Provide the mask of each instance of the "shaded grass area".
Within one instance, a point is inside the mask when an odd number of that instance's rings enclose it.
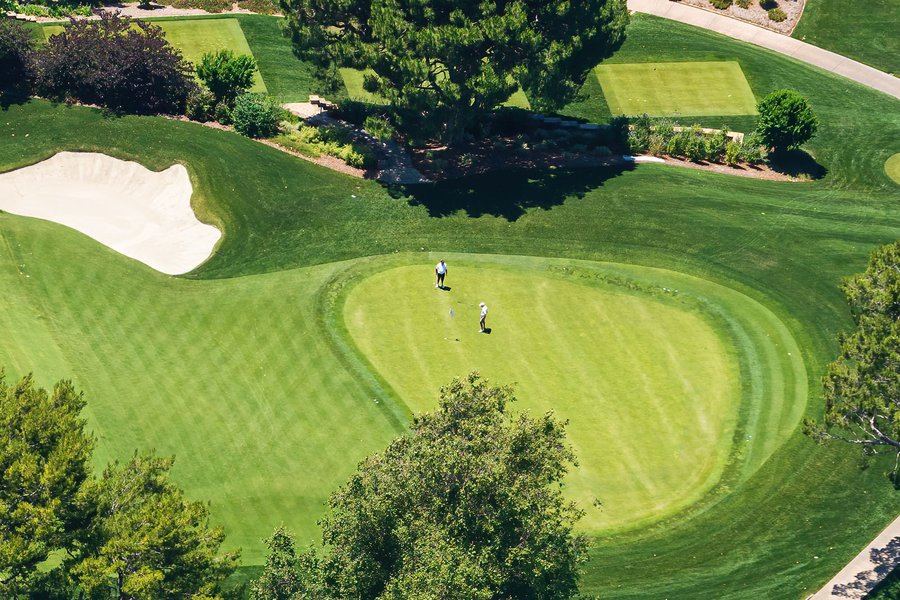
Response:
[[[756,113],[754,96],[737,62],[685,62],[618,64],[604,64],[595,68],[594,73],[600,83],[610,111],[614,114],[664,116],[752,115]]]
[[[635,16],[622,62],[633,62],[645,51],[651,63],[672,60],[738,60],[757,97],[777,87],[792,87],[809,97],[822,122],[820,134],[807,148],[830,170],[826,179],[805,185],[734,178],[664,166],[644,166],[609,177],[592,171],[509,172],[421,189],[417,205],[389,195],[377,184],[340,176],[237,136],[187,123],[140,117],[115,118],[98,111],[39,102],[11,106],[0,114],[0,169],[39,161],[60,149],[98,150],[160,169],[179,160],[187,165],[195,186],[194,203],[201,217],[224,227],[226,236],[220,252],[192,278],[226,278],[396,251],[452,251],[568,257],[664,267],[725,284],[765,304],[786,325],[802,349],[812,395],[805,414],[819,415],[818,378],[837,350],[836,334],[852,325],[838,284],[841,277],[863,270],[870,250],[900,235],[896,187],[883,171],[886,159],[900,150],[900,118],[896,101],[836,77],[813,71],[784,57],[671,22]],[[841,447],[818,448],[796,431],[749,480],[699,508],[641,531],[597,538],[585,577],[585,590],[611,598],[795,598],[817,589],[896,515],[896,494],[883,475],[891,467],[876,461],[868,470],[859,470],[855,451]],[[60,234],[62,228],[2,217],[3,252],[16,252],[8,241],[12,234],[72,252],[75,238]],[[272,486],[272,509],[289,511],[282,518],[312,531],[314,517],[292,493],[288,482],[282,494]],[[335,374],[354,381],[336,393],[363,407],[372,398],[354,384],[368,372],[340,359]],[[165,431],[142,432],[165,423],[158,413],[122,432],[133,446],[165,438]],[[57,365],[51,332],[41,342],[18,341],[34,349],[35,368]],[[80,291],[109,278],[105,267],[81,270]],[[299,328],[307,308],[285,302],[289,327]],[[198,442],[181,452],[178,465],[202,458],[207,450]],[[426,203],[430,193],[442,195],[441,215],[432,216]],[[253,472],[234,474],[235,485],[254,486]],[[525,203],[520,192],[536,179],[543,183]],[[270,453],[283,453],[279,439],[269,438]],[[34,255],[6,254],[28,266]],[[141,291],[123,287],[113,290],[130,298]],[[315,393],[302,384],[292,398]],[[47,380],[72,374],[42,371]],[[202,494],[217,494],[216,487],[197,487]],[[253,313],[271,316],[274,305]],[[183,398],[179,386],[166,393]],[[252,337],[255,323],[242,332]],[[58,259],[69,265],[71,254]]]
[[[900,20],[900,7],[896,0],[871,0],[864,2],[853,0],[807,0],[802,17],[791,36],[864,63],[889,73],[900,74],[900,37],[896,34]]]

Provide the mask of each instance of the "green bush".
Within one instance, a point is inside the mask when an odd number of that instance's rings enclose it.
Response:
[[[785,12],[780,8],[775,8],[768,10],[768,16],[770,20],[777,22],[782,22],[786,20],[787,16]]]
[[[373,168],[377,162],[375,155],[366,146],[352,143],[348,132],[338,127],[317,127],[301,125],[294,131],[274,137],[273,141],[279,145],[304,155],[315,158],[324,154],[344,160],[348,165],[358,168]]]
[[[729,142],[729,138],[727,134],[727,126],[723,125],[718,133],[713,135],[707,139],[707,159],[715,161],[721,161],[725,155],[727,146]]]
[[[200,122],[205,122],[211,120],[215,115],[216,104],[214,95],[206,88],[198,85],[197,88],[190,93],[187,98],[185,114],[189,119]]]
[[[200,61],[196,66],[197,77],[202,80],[215,97],[216,101],[231,104],[237,96],[249,90],[253,82],[253,75],[256,70],[256,61],[251,55],[237,55],[230,50],[224,49],[216,52],[208,52],[203,54]]]
[[[383,117],[379,116],[370,116],[365,119],[363,127],[378,140],[385,141],[392,139],[396,132],[390,121]]]
[[[763,162],[765,155],[763,147],[763,142],[758,133],[754,132],[753,134],[746,136],[742,145],[740,159],[744,162],[753,165]]]
[[[245,9],[258,14],[273,14],[279,12],[280,10],[277,2],[273,0],[238,0],[240,8]]]
[[[726,146],[723,159],[726,164],[733,166],[740,162],[742,155],[742,146],[740,143],[733,141],[729,141]]]
[[[219,13],[231,9],[232,5],[231,0],[165,0],[165,3],[175,8],[192,8],[204,10],[211,13]]]
[[[220,102],[214,107],[213,114],[214,120],[223,125],[228,125],[232,124],[231,109],[226,102]]]
[[[749,8],[752,3],[752,0],[735,0],[735,4],[739,7],[745,9]]]
[[[632,120],[630,130],[628,136],[628,150],[633,153],[639,153],[647,151],[649,144],[649,138],[652,132],[653,122],[649,115],[645,114]]]
[[[266,94],[245,93],[237,97],[234,103],[234,107],[231,112],[231,117],[235,130],[248,137],[257,138],[271,137],[277,133],[280,119],[280,109]]]
[[[733,0],[710,0],[713,6],[718,9],[722,10],[726,9],[733,4]]]
[[[22,24],[10,19],[1,19],[0,24],[0,90],[10,87],[30,85],[33,77],[33,72],[30,58],[36,45],[29,30]]]
[[[806,98],[790,90],[778,90],[766,96],[758,103],[757,108],[759,115],[757,123],[757,131],[761,144],[777,153],[796,148],[806,142],[817,132],[818,120],[814,114]]]

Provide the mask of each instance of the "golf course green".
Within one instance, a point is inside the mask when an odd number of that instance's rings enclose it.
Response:
[[[450,291],[431,287],[429,264],[395,267],[365,277],[348,294],[344,307],[345,325],[362,355],[414,413],[435,408],[435,395],[422,381],[443,382],[452,374],[478,370],[493,381],[515,382],[521,409],[541,413],[552,410],[565,420],[580,463],[568,480],[568,492],[588,514],[580,524],[587,530],[613,530],[664,516],[697,501],[719,481],[726,464],[749,475],[796,425],[805,405],[806,378],[799,350],[787,330],[774,316],[748,298],[712,284],[672,272],[629,266],[454,254]],[[478,333],[479,301],[489,304],[488,335]],[[767,389],[748,388],[743,399],[739,382],[743,371]]]
[[[163,118],[111,115],[89,108],[33,100],[5,105],[0,113],[0,172],[36,163],[64,150],[100,152],[160,170],[181,162],[190,174],[197,217],[222,229],[222,241],[210,260],[183,277],[170,278],[57,224],[0,213],[0,363],[10,381],[32,370],[44,386],[67,377],[86,393],[88,422],[98,439],[97,467],[142,450],[177,455],[172,477],[190,497],[210,501],[212,522],[227,529],[226,548],[241,547],[246,573],[264,561],[263,538],[283,523],[305,544],[321,539],[317,523],[329,494],[353,472],[358,462],[407,429],[412,413],[435,406],[440,386],[476,367],[494,383],[516,385],[519,410],[553,410],[566,419],[579,462],[566,481],[566,493],[589,511],[581,526],[593,540],[581,591],[611,599],[797,599],[818,589],[896,516],[897,494],[885,476],[894,461],[877,458],[862,470],[855,448],[817,445],[799,431],[801,418],[822,416],[821,375],[838,350],[838,335],[853,325],[839,282],[864,269],[871,250],[900,236],[897,187],[884,170],[887,159],[900,152],[900,114],[896,100],[782,56],[677,23],[636,15],[629,26],[627,41],[608,63],[737,62],[755,98],[787,86],[807,97],[820,120],[819,134],[803,148],[826,172],[821,179],[800,183],[737,177],[667,165],[638,165],[633,168],[511,170],[397,190],[330,171],[233,133]],[[299,69],[274,17],[236,17],[271,92],[285,98],[309,94],[310,70]],[[589,77],[582,97],[561,112],[603,123],[612,113],[599,81]],[[433,267],[442,256],[449,264],[448,291],[434,290]],[[477,306],[487,302],[489,335],[477,333]],[[750,132],[755,117],[735,114],[727,123]],[[722,113],[690,118],[712,128],[723,124]]]

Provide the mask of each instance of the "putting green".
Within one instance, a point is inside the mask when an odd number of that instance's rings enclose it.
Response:
[[[884,169],[886,174],[896,183],[900,184],[900,153],[896,153],[889,158],[885,163]]]
[[[738,62],[723,61],[719,62],[678,62],[656,63],[606,64],[597,66],[594,70],[612,115],[636,115],[646,113],[653,116],[756,115],[756,100]]]
[[[167,40],[182,52],[186,59],[195,64],[199,61],[204,53],[227,49],[231,50],[237,54],[253,54],[246,40],[238,20],[231,18],[221,19],[161,20],[153,20],[153,24],[161,27]],[[250,91],[264,93],[268,90],[258,70],[254,74],[254,82]],[[43,30],[45,40],[63,31],[64,25],[44,25]]]
[[[551,409],[570,422],[569,433],[580,463],[568,479],[569,493],[588,513],[582,525],[593,530],[619,528],[668,515],[697,501],[722,479],[726,466],[744,462],[738,470],[750,474],[796,424],[803,404],[795,402],[794,394],[806,392],[802,366],[779,360],[771,339],[747,341],[747,328],[722,319],[721,307],[748,309],[742,316],[765,321],[765,331],[777,331],[777,326],[761,307],[738,295],[674,273],[645,269],[524,259],[512,260],[462,256],[450,261],[449,291],[434,290],[430,263],[394,267],[365,277],[347,294],[343,311],[346,327],[361,354],[414,413],[435,408],[437,387],[453,377],[476,369],[495,381],[514,382],[522,407],[538,414]],[[741,392],[754,376],[746,368],[766,354],[765,366],[775,367],[763,398]],[[489,305],[488,335],[478,333],[478,303],[483,300]],[[779,337],[798,352],[784,330]],[[774,389],[789,381],[788,390]]]

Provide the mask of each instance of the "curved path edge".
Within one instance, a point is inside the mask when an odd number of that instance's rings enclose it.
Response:
[[[818,592],[810,596],[806,600],[837,600],[862,599],[900,564],[900,515],[885,529]]]
[[[900,99],[900,79],[869,66],[824,49],[749,23],[669,0],[627,0],[628,10],[645,13],[699,27],[766,48],[852,80],[863,85]]]

